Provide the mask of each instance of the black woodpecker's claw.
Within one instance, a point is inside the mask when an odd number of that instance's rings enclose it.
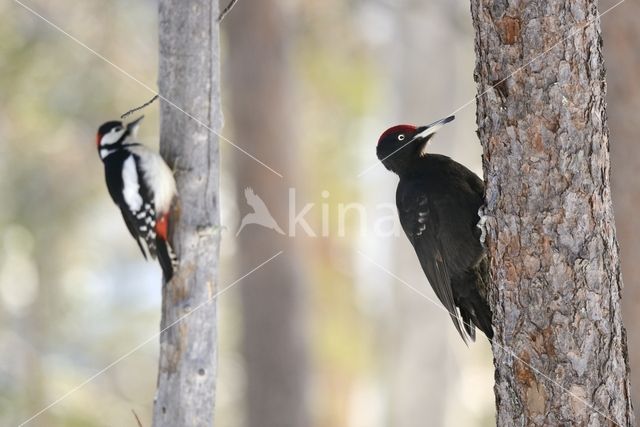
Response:
[[[486,233],[487,235],[485,224],[487,220],[488,216],[486,215],[485,214],[485,206],[483,205],[479,208],[478,212],[479,220],[477,224],[476,225],[480,230],[481,232],[480,241],[483,247],[485,247]]]

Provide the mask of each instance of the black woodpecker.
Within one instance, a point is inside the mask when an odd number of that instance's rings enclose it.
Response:
[[[492,316],[489,306],[481,294],[486,289],[488,281],[488,262],[481,241],[481,230],[477,225],[480,219],[478,212],[483,204],[484,182],[467,168],[444,155],[426,153],[426,146],[438,129],[453,120],[453,115],[426,126],[400,125],[389,128],[380,137],[377,146],[377,156],[387,169],[397,174],[400,178],[396,193],[396,202],[401,224],[405,233],[415,250],[422,268],[435,293],[448,312],[457,330],[465,342],[475,341],[475,327],[479,328],[490,340],[493,336]]]

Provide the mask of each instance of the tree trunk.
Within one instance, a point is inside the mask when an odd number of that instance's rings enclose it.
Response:
[[[640,181],[637,174],[640,169],[640,146],[638,142],[638,123],[640,123],[640,86],[636,83],[640,72],[640,29],[636,20],[640,13],[640,2],[627,1],[602,19],[603,31],[605,39],[605,55],[608,78],[608,107],[611,136],[612,189],[621,254],[622,270],[625,281],[623,308],[623,316],[628,329],[632,398],[637,402],[640,395],[640,306],[640,263],[636,261],[640,256],[640,222],[638,211],[640,204]],[[616,2],[611,0],[601,2],[601,10],[613,6]],[[636,405],[634,414],[638,417],[640,408]]]
[[[483,147],[486,188],[487,240],[493,282],[490,298],[494,312],[496,335],[493,346],[496,375],[495,389],[498,425],[632,425],[625,332],[622,324],[620,294],[622,285],[609,184],[609,149],[605,107],[605,87],[599,23],[595,1],[541,0],[510,4],[505,1],[472,0],[471,9],[476,35],[477,122]]]
[[[162,329],[169,328],[160,335],[160,357],[157,394],[154,406],[153,427],[200,426],[213,426],[217,353],[216,342],[216,303],[219,245],[219,168],[218,137],[222,123],[220,102],[219,41],[217,18],[218,4],[217,0],[161,0],[159,4],[159,36],[160,58],[159,83],[160,93],[168,102],[161,102],[161,153],[175,172],[179,196],[171,218],[173,246],[179,258],[179,265],[173,280],[163,286]],[[170,326],[187,313],[175,326]],[[187,112],[191,117],[179,110],[176,106]]]
[[[248,427],[304,427],[309,425],[307,389],[308,381],[304,310],[305,292],[304,267],[299,238],[289,237],[287,224],[289,204],[287,188],[299,183],[295,180],[299,145],[294,134],[295,110],[292,105],[291,92],[290,51],[287,41],[290,26],[282,0],[263,0],[253,3],[239,3],[224,22],[229,35],[229,66],[231,106],[235,139],[262,161],[283,175],[282,179],[245,155],[236,153],[235,161],[238,204],[242,216],[251,212],[243,193],[248,186],[261,198],[285,235],[256,224],[248,224],[238,235],[238,259],[240,268],[245,269],[281,250],[285,251],[278,260],[246,278],[241,288],[243,340],[242,347],[247,379],[246,410]],[[296,188],[297,194],[301,199],[300,188]]]

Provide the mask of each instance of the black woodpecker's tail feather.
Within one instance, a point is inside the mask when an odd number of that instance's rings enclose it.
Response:
[[[165,240],[158,236],[156,239],[156,251],[158,260],[163,272],[164,277],[166,282],[170,281],[173,276],[174,270],[175,265],[176,267],[176,257],[168,243]]]
[[[486,256],[477,266],[474,271],[475,291],[475,298],[472,299],[473,305],[474,323],[480,328],[490,341],[493,337],[492,318],[492,313],[486,299],[489,292],[489,265]]]
[[[474,326],[481,330],[490,341],[493,337],[492,320],[492,314],[489,306],[479,291],[485,282],[480,271],[475,269],[468,272],[462,278],[452,281],[453,289],[457,292],[458,296],[456,303],[464,324],[465,330],[471,338],[475,337],[475,330]]]
[[[486,335],[489,340],[493,339],[492,316],[490,309],[485,301],[480,296],[477,292],[475,292],[470,298],[466,298],[459,301],[460,304],[459,309],[464,323],[465,329],[471,338],[475,336],[474,326],[478,328]]]
[[[474,322],[471,313],[467,312],[464,308],[460,308],[459,310],[463,321],[464,328],[471,341],[475,342],[475,338],[476,338]]]
[[[468,332],[466,325],[467,324],[463,325],[464,318],[461,322],[460,317],[457,312],[449,312],[450,316],[453,323],[457,331],[467,346],[469,343],[469,337],[473,342],[473,338],[468,334]],[[464,332],[467,331],[467,333]]]
[[[476,325],[487,337],[490,341],[493,337],[492,318],[492,314],[490,309],[487,303],[483,299],[479,298],[475,301],[474,308],[474,319],[473,321]]]

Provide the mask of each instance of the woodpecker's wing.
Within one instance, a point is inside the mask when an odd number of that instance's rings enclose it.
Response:
[[[140,168],[141,161],[137,155],[133,154],[126,160],[123,170],[124,192],[125,206],[120,207],[128,212],[133,222],[133,228],[137,231],[134,236],[141,246],[146,245],[150,256],[155,259],[157,250],[156,243],[156,229],[157,213],[153,201],[153,195],[144,178],[142,170]]]
[[[464,332],[462,319],[455,303],[451,280],[451,267],[442,243],[442,230],[439,226],[440,220],[438,213],[428,195],[416,184],[402,184],[398,186],[397,203],[401,224],[408,238],[415,250],[422,268],[428,280],[436,295],[450,315],[456,329],[466,343],[470,337]]]
[[[148,260],[150,255],[149,251],[150,252],[145,240],[140,237],[136,227],[136,223],[135,218],[129,210],[121,208],[121,212],[125,223],[130,233],[134,238],[140,249],[145,259]]]
[[[128,229],[138,244],[145,258],[149,257],[156,258],[156,214],[151,192],[147,185],[139,168],[140,160],[133,154],[125,150],[111,155],[104,159],[107,186],[114,202],[119,206]]]
[[[421,179],[413,181],[406,181],[403,186],[408,194],[408,201],[420,194],[429,197],[430,217],[438,233],[432,234],[438,238],[442,255],[446,262],[450,276],[454,279],[458,278],[479,261],[484,251],[479,240],[481,231],[477,226],[479,220],[478,211],[484,202],[484,184],[480,178],[471,171],[462,165],[445,156],[432,154],[425,157],[425,176]]]

